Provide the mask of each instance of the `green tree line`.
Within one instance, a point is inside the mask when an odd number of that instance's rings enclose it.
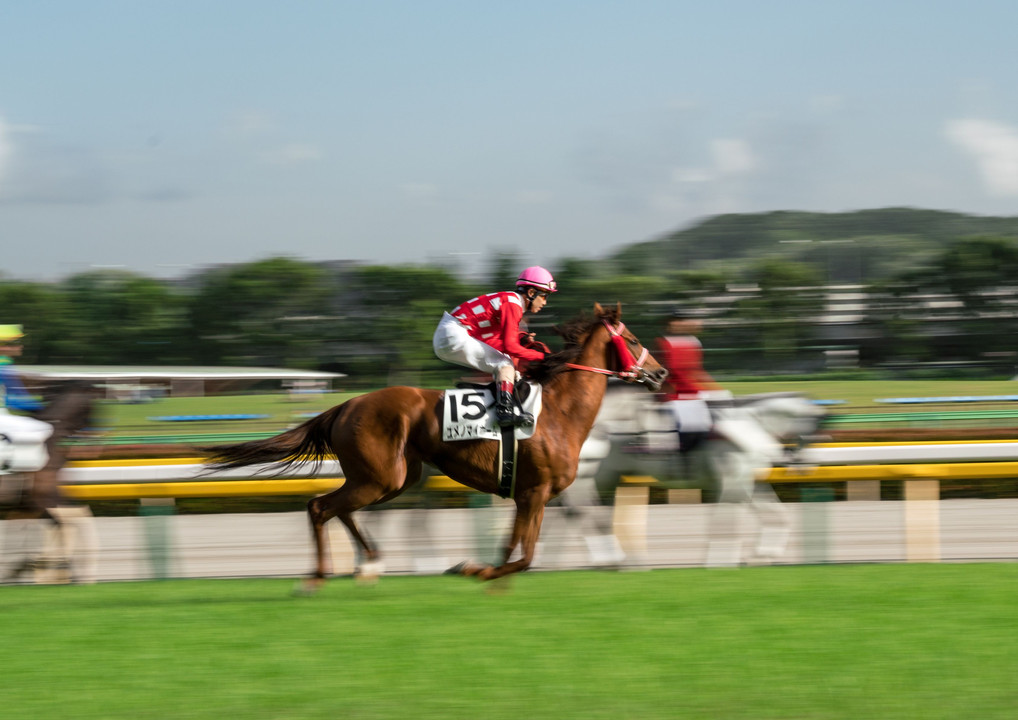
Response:
[[[433,357],[430,336],[442,313],[478,293],[510,288],[522,262],[509,252],[491,260],[489,276],[470,280],[433,265],[378,266],[306,262],[286,257],[213,268],[179,280],[160,280],[121,270],[94,270],[49,283],[0,279],[0,323],[22,323],[26,328],[24,364],[273,366],[337,371],[371,384],[386,382],[440,383],[461,373]],[[647,342],[660,332],[662,320],[676,304],[702,305],[710,317],[704,338],[712,368],[744,373],[817,369],[821,350],[832,342],[821,333],[827,278],[815,264],[774,254],[738,263],[737,269],[661,269],[642,273],[632,264],[567,257],[553,268],[561,288],[544,313],[530,319],[531,329],[555,348],[554,325],[592,307],[593,303],[622,303],[626,323]],[[864,285],[870,299],[866,316],[855,324],[866,331],[856,340],[863,365],[998,358],[1014,356],[1018,308],[1018,244],[1010,238],[983,236],[954,240],[924,261]],[[950,297],[951,318],[934,321],[917,297]],[[752,285],[753,292],[739,295],[729,291],[735,283]]]

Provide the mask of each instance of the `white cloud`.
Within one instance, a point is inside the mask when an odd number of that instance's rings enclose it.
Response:
[[[0,117],[0,203],[92,203],[103,202],[109,198],[109,172],[98,157],[80,148],[56,144],[51,138],[34,126],[12,125]]]
[[[229,135],[245,139],[249,139],[267,135],[275,129],[275,123],[267,114],[256,111],[246,111],[235,114],[227,119],[226,131]]]
[[[813,96],[809,99],[808,104],[810,110],[817,114],[824,115],[832,114],[841,110],[845,104],[845,100],[843,96],[836,94],[822,94]]]
[[[13,142],[10,137],[11,133],[8,125],[2,116],[0,116],[0,194],[2,194],[2,186],[9,172],[14,152]]]
[[[714,175],[709,171],[699,168],[676,167],[671,170],[671,179],[677,183],[705,183],[714,180]]]
[[[316,145],[303,143],[290,143],[262,153],[262,159],[270,164],[283,165],[291,165],[309,162],[315,162],[322,159],[322,152]]]
[[[554,199],[553,194],[547,191],[535,190],[522,190],[517,192],[514,198],[515,202],[521,205],[529,205],[533,206],[546,205],[550,204]]]
[[[727,212],[738,208],[742,187],[742,179],[757,170],[760,165],[748,141],[736,138],[718,138],[709,142],[708,147],[711,162],[706,167],[688,166],[674,166],[669,172],[668,185],[653,192],[650,197],[650,203],[656,210],[672,214],[685,211],[714,212]]]
[[[755,168],[756,164],[753,154],[747,142],[740,139],[716,139],[711,142],[711,151],[718,175],[725,176],[743,175],[750,172]]]
[[[1010,126],[990,121],[969,118],[948,122],[945,133],[948,138],[968,152],[975,160],[987,189],[990,194],[998,196],[1018,196],[1018,130]]]
[[[709,142],[709,150],[712,162],[708,167],[675,166],[670,170],[670,178],[673,184],[704,184],[715,183],[751,173],[757,168],[758,164],[748,142],[741,139],[715,139]]]
[[[436,201],[439,196],[439,188],[434,184],[418,182],[406,183],[402,186],[402,191],[408,199],[414,202],[427,205]]]
[[[241,151],[248,153],[259,162],[272,165],[286,166],[322,161],[324,155],[320,147],[312,143],[287,141],[284,132],[270,115],[257,111],[236,112],[226,119],[225,132]]]

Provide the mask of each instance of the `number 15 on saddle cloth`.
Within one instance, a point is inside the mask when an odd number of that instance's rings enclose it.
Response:
[[[450,389],[445,391],[442,413],[442,440],[447,442],[482,439],[498,440],[501,436],[501,429],[496,421],[494,408],[495,400],[492,392],[488,387],[477,388]],[[517,440],[529,439],[536,429],[542,404],[541,385],[532,383],[530,393],[523,403],[523,410],[532,414],[536,420],[533,426],[515,428],[515,436]]]

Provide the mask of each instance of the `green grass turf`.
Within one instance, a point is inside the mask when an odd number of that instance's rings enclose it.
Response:
[[[237,718],[508,718],[703,718],[708,719],[1013,718],[1018,704],[1018,604],[1018,564],[819,566],[614,573],[578,572],[525,574],[497,587],[455,577],[391,577],[370,588],[336,578],[315,598],[289,598],[289,580],[177,581],[66,587],[0,587],[4,692],[0,712],[2,718]]]

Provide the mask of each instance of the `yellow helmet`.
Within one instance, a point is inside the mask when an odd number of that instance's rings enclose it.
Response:
[[[7,324],[5,325],[0,325],[0,342],[8,342],[17,340],[23,337],[23,329],[21,325],[17,324]]]

